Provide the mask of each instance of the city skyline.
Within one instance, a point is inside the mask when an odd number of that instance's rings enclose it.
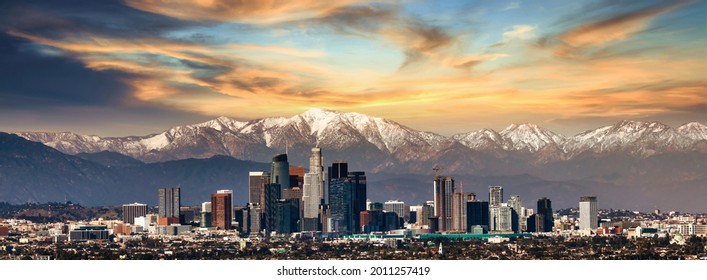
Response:
[[[706,122],[705,67],[704,1],[576,2],[553,1],[407,2],[334,1],[323,3],[304,1],[278,6],[269,3],[233,5],[217,2],[156,2],[133,0],[96,3],[89,1],[68,5],[51,1],[4,2],[0,24],[0,41],[3,47],[0,63],[5,66],[0,85],[1,108],[0,129],[6,131],[47,130],[113,136],[154,133],[179,124],[208,120],[221,115],[243,120],[294,115],[313,107],[376,115],[413,128],[445,135],[484,128],[500,129],[511,123],[535,123],[567,135],[624,119],[660,121],[674,126],[693,121]]]

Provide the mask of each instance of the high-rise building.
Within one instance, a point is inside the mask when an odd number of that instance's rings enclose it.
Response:
[[[405,203],[401,201],[395,200],[391,200],[384,202],[384,210],[390,212],[395,212],[398,216],[399,217],[404,217],[405,215]]]
[[[278,200],[282,199],[282,195],[281,188],[280,184],[274,183],[269,184],[265,185],[265,203],[262,208],[264,215],[264,227],[268,233],[276,230],[277,224],[279,217],[277,217],[277,209],[275,208]]]
[[[211,195],[212,221],[212,226],[218,229],[223,229],[227,230],[231,228],[232,222],[232,193],[218,193]]]
[[[475,200],[475,193],[463,193],[463,188],[460,192],[456,192],[453,194],[452,205],[452,226],[451,230],[457,232],[465,232],[467,229],[467,207],[466,203]]]
[[[286,154],[281,154],[276,156],[272,160],[272,165],[270,183],[273,184],[278,184],[280,187],[280,194],[282,197],[282,191],[286,188],[290,188],[290,179],[288,158]]]
[[[542,232],[551,232],[553,228],[554,224],[553,212],[551,202],[548,198],[542,197],[544,198],[539,199],[537,203],[537,211],[536,215],[540,216],[542,219],[542,225],[536,223],[536,229],[542,229]]]
[[[358,233],[361,229],[360,222],[360,212],[367,210],[366,208],[367,192],[367,184],[365,172],[359,171],[353,172],[348,172],[348,179],[351,181],[353,189],[352,198],[352,202],[353,230],[354,233]]]
[[[127,224],[134,224],[134,219],[137,217],[145,216],[147,213],[147,206],[148,205],[139,203],[135,202],[137,203],[128,204],[124,204],[122,208],[123,208],[123,222]]]
[[[232,202],[231,200],[231,204],[232,208],[234,204],[233,201],[233,190],[227,189],[223,189],[221,190],[217,190],[216,194],[231,194]]]
[[[469,201],[466,203],[467,209],[467,227],[466,231],[471,233],[473,226],[478,226],[482,227],[485,231],[489,231],[489,203],[485,201]]]
[[[290,180],[290,184],[288,188],[302,188],[303,186],[304,174],[305,174],[303,166],[290,166],[288,172],[289,172]]]
[[[490,224],[489,226],[491,231],[502,232],[512,232],[512,212],[511,208],[505,203],[503,203],[499,206],[489,206],[489,214]]]
[[[321,230],[319,211],[320,205],[324,205],[324,185],[323,160],[320,148],[316,147],[312,149],[312,153],[310,157],[310,165],[309,172],[304,175],[303,194],[302,224],[304,231],[317,231]]]
[[[452,230],[452,198],[454,191],[454,178],[450,176],[436,176],[434,180],[434,187],[433,191],[434,195],[434,216],[439,218],[438,221],[438,230],[442,232]]]
[[[310,166],[309,173],[315,173],[320,174],[320,178],[322,182],[322,186],[321,184],[319,193],[321,197],[321,204],[324,204],[325,196],[325,189],[324,182],[325,178],[324,173],[324,160],[321,149],[322,148],[316,147],[311,149],[311,154],[309,160]]]
[[[500,206],[503,202],[503,188],[500,186],[489,186],[489,206],[491,207],[496,206]]]
[[[321,204],[321,185],[324,185],[320,173],[310,173],[312,172],[305,174],[304,180],[303,197],[303,231],[317,231],[321,229],[319,214],[319,208]]]
[[[329,202],[331,214],[329,228],[332,232],[338,232],[344,234],[353,232],[354,223],[353,206],[354,186],[352,181],[347,176],[342,178],[332,179],[330,183],[329,192]]]
[[[180,188],[159,188],[158,191],[158,213],[160,217],[175,218],[179,219],[180,215]]]
[[[346,161],[342,161],[338,160],[338,161],[333,162],[331,167],[328,167],[328,182],[330,183],[333,179],[344,178],[348,176],[348,165]]]
[[[248,203],[264,205],[265,201],[264,193],[265,185],[270,183],[270,173],[262,171],[250,171],[249,174],[249,199]]]
[[[261,221],[262,216],[261,209],[258,204],[253,204],[249,203],[247,206],[248,211],[247,232],[250,236],[257,236],[262,228],[262,219]]]
[[[598,225],[598,217],[597,198],[594,196],[584,196],[580,198],[579,207],[580,216],[579,219],[580,230],[587,229],[595,229]]]
[[[210,202],[203,202],[201,205],[201,212],[200,227],[204,227],[204,228],[213,226],[212,225],[212,202],[208,201]]]
[[[512,213],[512,230],[515,232],[520,232],[525,230],[527,221],[524,214],[521,197],[517,195],[514,195],[509,198],[507,205],[511,207]]]
[[[298,222],[299,205],[298,202],[300,200],[290,199],[278,199],[273,207],[275,211],[274,220],[274,231],[279,234],[288,234],[299,231]]]

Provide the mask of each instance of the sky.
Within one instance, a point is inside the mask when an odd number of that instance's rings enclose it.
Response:
[[[0,131],[67,131],[105,136],[143,135],[162,131],[173,126],[200,122],[224,115],[241,121],[276,116],[293,116],[315,107],[387,118],[412,128],[447,135],[487,128],[500,130],[512,123],[533,123],[568,136],[623,120],[659,121],[674,126],[694,121],[707,124],[707,1],[627,0],[577,1],[442,1],[274,0],[252,1],[185,0],[21,1],[0,1]]]

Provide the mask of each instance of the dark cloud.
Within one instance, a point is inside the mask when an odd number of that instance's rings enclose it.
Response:
[[[31,107],[61,105],[110,105],[124,103],[131,99],[131,89],[124,81],[135,76],[117,71],[95,71],[88,69],[81,63],[72,59],[48,54],[44,55],[36,51],[37,45],[20,38],[12,37],[0,32],[0,88],[0,107]]]
[[[366,5],[364,6],[347,6],[332,10],[325,16],[312,20],[312,22],[326,26],[341,34],[357,36],[368,38],[382,37],[395,43],[403,48],[405,59],[399,69],[405,68],[427,57],[430,53],[439,51],[457,43],[456,39],[445,27],[432,25],[417,17],[403,13],[398,5]]]
[[[211,23],[196,23],[141,11],[127,6],[120,0],[104,0],[100,1],[80,0],[48,1],[14,1],[4,1],[0,9],[0,25],[4,31],[14,30],[49,38],[59,39],[65,36],[80,36],[86,34],[109,37],[149,38],[159,36],[168,32],[194,26],[207,25]],[[198,37],[193,40],[204,40],[208,37]]]

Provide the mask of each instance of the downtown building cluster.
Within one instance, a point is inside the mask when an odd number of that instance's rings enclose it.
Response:
[[[349,171],[347,161],[333,161],[330,166],[325,166],[321,148],[316,147],[311,150],[308,167],[290,166],[286,153],[273,157],[270,170],[249,171],[248,202],[244,205],[234,205],[234,192],[229,189],[218,190],[198,206],[184,206],[181,202],[183,195],[180,187],[158,188],[156,210],[141,202],[122,205],[122,220],[103,220],[54,225],[50,234],[55,241],[77,241],[106,240],[112,237],[127,239],[142,235],[173,236],[223,236],[239,240],[266,240],[275,236],[332,240],[404,238],[412,237],[485,238],[542,235],[580,236],[617,234],[632,237],[650,236],[657,233],[691,235],[703,235],[707,233],[707,225],[694,219],[676,221],[673,214],[658,222],[651,223],[610,219],[601,219],[596,196],[581,197],[576,215],[561,215],[553,210],[551,200],[545,197],[538,199],[534,208],[526,208],[520,195],[511,195],[506,201],[503,186],[488,186],[488,201],[472,192],[464,192],[462,183],[457,187],[454,177],[441,175],[437,171],[432,181],[433,199],[420,205],[408,205],[399,199],[373,203],[368,197],[366,173],[362,171]],[[0,225],[0,236],[13,228]]]

